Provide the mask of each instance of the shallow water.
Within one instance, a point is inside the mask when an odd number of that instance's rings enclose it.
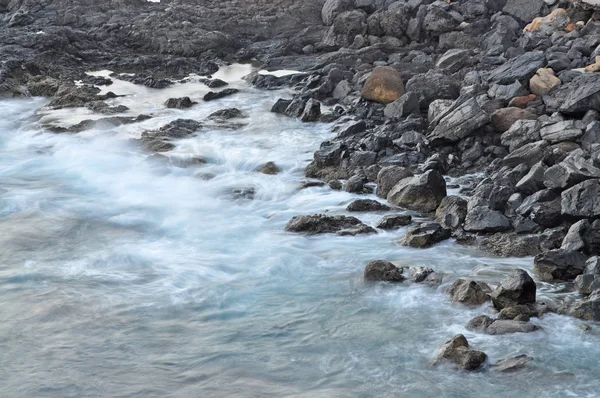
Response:
[[[444,289],[458,276],[472,276],[496,284],[514,266],[531,270],[532,259],[497,259],[449,241],[426,250],[407,249],[396,243],[404,230],[364,237],[304,236],[284,233],[285,223],[294,215],[327,211],[339,215],[355,195],[319,187],[300,190],[304,168],[321,141],[330,137],[329,125],[303,123],[268,112],[275,99],[287,93],[255,91],[239,79],[240,70],[220,72],[243,92],[218,101],[198,104],[189,110],[165,110],[161,104],[169,97],[187,95],[198,101],[208,89],[200,83],[188,83],[157,91],[118,81],[106,89],[129,96],[113,101],[132,107],[131,116],[142,112],[155,116],[145,122],[109,129],[88,131],[74,135],[46,133],[39,125],[46,122],[73,124],[90,117],[88,110],[35,111],[45,103],[43,99],[3,100],[0,127],[0,355],[2,396],[13,397],[477,397],[482,396],[593,397],[600,392],[600,338],[596,323],[586,333],[578,320],[553,314],[535,321],[544,330],[529,334],[490,337],[463,329],[470,318],[488,311],[486,307],[471,309],[451,305]],[[181,169],[165,162],[152,161],[128,140],[180,117],[201,120],[217,109],[236,106],[248,114],[244,127],[234,131],[206,127],[196,136],[181,141],[170,156],[184,158],[203,156],[209,163]],[[509,355],[526,354],[536,358],[527,369],[511,374],[459,372],[449,367],[432,368],[429,363],[440,343],[457,333],[464,333],[473,347],[485,351],[492,362]],[[392,260],[399,265],[425,265],[449,274],[439,289],[416,285],[373,285],[362,282],[363,266],[372,259]],[[277,176],[257,174],[254,169],[270,159],[284,170]],[[232,199],[230,190],[253,187],[257,192],[254,200]],[[556,287],[538,283],[540,298],[557,298]],[[358,214],[363,221],[374,224],[383,214]]]

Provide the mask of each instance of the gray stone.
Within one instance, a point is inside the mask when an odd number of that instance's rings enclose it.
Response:
[[[455,336],[450,340],[446,341],[439,349],[434,364],[445,362],[452,362],[459,366],[462,370],[475,370],[480,368],[484,364],[487,359],[487,355],[483,352],[471,349],[466,338],[460,334]]]
[[[470,232],[481,232],[485,233],[506,231],[512,228],[511,222],[504,214],[497,210],[493,210],[486,206],[476,206],[468,211],[465,219],[464,230]]]
[[[489,115],[480,106],[474,97],[460,97],[443,113],[434,121],[436,125],[433,131],[427,137],[433,145],[442,143],[455,142],[467,137],[480,128],[489,122]]]
[[[526,366],[527,363],[533,360],[533,358],[523,354],[514,357],[506,358],[500,360],[492,364],[491,363],[491,368],[497,371],[502,372],[513,372],[517,370],[521,369]]]
[[[501,66],[490,73],[488,80],[490,83],[505,84],[510,84],[517,80],[522,81],[529,80],[536,72],[540,68],[544,67],[546,63],[546,59],[544,53],[541,51],[532,51],[511,59]],[[526,2],[530,0],[522,0]]]
[[[421,175],[402,179],[391,189],[387,196],[387,201],[396,206],[404,207],[411,210],[426,212],[434,212],[446,195],[446,184],[444,179],[438,171],[430,170]]]
[[[385,107],[384,112],[385,117],[390,118],[394,118],[399,119],[407,116],[414,112],[418,112],[420,110],[421,94],[413,91],[409,91],[404,94],[394,102],[390,103]]]
[[[352,85],[346,80],[341,80],[336,86],[332,94],[333,98],[339,101],[340,101],[347,97],[353,90]]]
[[[566,120],[550,125],[545,126],[541,128],[540,133],[541,138],[547,141],[552,144],[563,141],[572,141],[577,139],[583,135],[583,130],[577,127],[577,122],[573,120]]]
[[[443,228],[440,224],[432,222],[424,223],[414,226],[408,227],[402,241],[404,245],[417,248],[425,248],[450,238],[451,234],[450,230]]]
[[[595,217],[600,216],[600,180],[596,179],[591,179],[580,183],[562,192],[561,197],[561,209],[562,214],[577,217]]]
[[[532,166],[532,167],[528,173],[516,184],[516,189],[520,192],[526,195],[530,195],[536,192],[545,188],[544,183],[544,174],[547,168],[542,162],[539,162]]]
[[[403,269],[397,267],[392,263],[387,261],[377,260],[378,261],[373,261],[367,264],[364,271],[364,279],[368,281],[402,282],[406,279],[403,275]]]
[[[511,152],[523,146],[523,145],[539,141],[541,138],[540,133],[541,123],[534,120],[517,120],[508,130],[502,134],[501,139],[502,145],[508,146]]]
[[[576,251],[569,251],[560,249],[556,249],[537,255],[534,259],[534,272],[541,279],[548,282],[557,281],[563,281],[572,280],[583,273],[587,257],[583,254]]]
[[[388,206],[375,200],[369,199],[358,199],[355,200],[347,206],[346,210],[350,212],[360,212],[381,211],[387,211],[392,209]]]
[[[576,307],[573,312],[573,315],[581,319],[595,321],[600,321],[600,290],[596,290],[587,299]]]
[[[485,283],[471,280],[458,279],[453,284],[448,291],[452,298],[452,303],[460,303],[472,306],[477,306],[482,304],[489,300],[489,296],[488,294],[490,290],[489,286]]]
[[[332,216],[321,214],[309,215],[295,216],[286,224],[285,231],[292,232],[303,233],[310,235],[329,233],[335,233],[341,235],[351,235],[375,233],[375,229],[366,225],[356,218],[340,215]]]
[[[527,89],[518,81],[513,82],[515,83],[504,85],[492,84],[488,90],[488,97],[501,100],[508,101],[515,97],[525,95],[528,93]]]
[[[542,140],[532,143],[526,144],[518,148],[513,151],[503,159],[503,163],[508,166],[513,167],[523,163],[531,167],[535,164],[543,160],[548,143]]]
[[[467,212],[467,201],[461,197],[452,195],[454,196],[447,196],[443,198],[439,206],[436,210],[436,220],[445,228],[454,230],[460,227],[464,222]]]
[[[377,223],[376,227],[382,229],[392,229],[397,228],[411,224],[412,217],[409,215],[400,214],[398,215],[389,215],[385,216]]]
[[[363,193],[364,189],[364,185],[367,181],[365,176],[361,174],[357,174],[348,179],[346,183],[345,188],[346,192],[355,193]]]
[[[600,290],[600,257],[596,256],[589,258],[586,262],[586,266],[584,270],[583,274],[576,277],[574,282],[576,290],[581,294],[588,295],[592,293],[597,290]]]
[[[600,169],[594,166],[594,162],[590,159],[586,159],[583,150],[577,149],[569,154],[563,161],[549,168],[544,175],[544,185],[550,189],[559,189],[563,190],[588,179],[595,178],[600,178]]]
[[[450,72],[450,73],[454,73],[460,70],[466,66],[470,64],[471,60],[470,52],[468,50],[460,49],[450,49],[440,57],[436,63],[436,68],[440,69],[444,69]]]
[[[534,18],[538,17],[541,11],[545,4],[543,0],[507,0],[506,4],[502,10],[503,12],[512,16],[518,19],[523,22],[527,23],[531,22]]]
[[[409,169],[399,166],[387,166],[382,168],[378,174],[376,182],[377,184],[376,194],[380,197],[387,198],[388,194],[397,183],[405,178],[415,176]]]
[[[584,239],[585,234],[590,225],[589,221],[586,219],[577,222],[572,225],[569,229],[566,235],[561,244],[561,249],[569,251],[583,251],[586,245]]]
[[[343,12],[353,10],[355,5],[353,0],[326,0],[321,12],[322,20],[325,25],[332,25],[336,17]]]
[[[505,308],[518,305],[535,303],[536,299],[536,284],[527,272],[521,269],[514,269],[506,278],[497,289],[492,292],[491,298],[495,308],[500,311]]]

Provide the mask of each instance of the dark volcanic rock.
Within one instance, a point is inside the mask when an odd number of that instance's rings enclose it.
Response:
[[[316,214],[310,215],[296,216],[291,219],[285,227],[286,231],[304,233],[310,235],[328,233],[336,233],[340,235],[352,235],[373,233],[377,231],[366,225],[356,218],[340,215],[334,216],[330,216],[322,214]]]
[[[488,79],[489,83],[510,84],[517,80],[522,81],[529,80],[535,73],[538,69],[544,67],[546,63],[546,57],[542,51],[532,51],[511,59],[498,68],[492,71]]]
[[[577,217],[596,217],[600,216],[600,180],[596,179],[591,179],[578,184],[567,190],[562,192],[561,197],[561,204],[562,214]]]
[[[436,220],[445,228],[451,229],[453,230],[459,228],[464,222],[467,212],[467,201],[459,196],[448,196],[443,198],[439,206],[436,211]]]
[[[559,249],[549,251],[545,253],[537,255],[534,260],[534,272],[541,279],[545,281],[563,281],[572,280],[584,272],[587,257],[583,254],[575,251],[569,251]]]
[[[227,109],[222,109],[214,112],[209,115],[207,119],[216,120],[228,120],[228,119],[244,117],[244,113],[240,110],[236,108],[225,108]]]
[[[397,228],[411,224],[412,217],[409,215],[399,214],[401,215],[389,215],[385,216],[377,223],[376,227],[382,229],[390,229]]]
[[[446,341],[439,349],[437,356],[434,362],[435,364],[449,361],[458,365],[461,369],[468,370],[475,370],[481,367],[487,359],[487,355],[483,352],[471,349],[466,338],[460,334],[455,336],[450,340]]]
[[[491,297],[494,306],[497,310],[501,310],[507,307],[524,304],[536,303],[536,284],[526,271],[519,269],[514,269],[497,289],[492,292]]]
[[[474,306],[481,305],[490,299],[488,293],[491,289],[484,283],[471,280],[457,279],[449,289],[449,294],[451,295],[453,304],[457,302],[464,304]]]
[[[530,323],[525,321],[509,320],[495,320],[483,315],[470,320],[466,328],[470,330],[481,332],[492,335],[500,335],[514,333],[527,333],[539,330],[539,327]]]
[[[408,209],[425,212],[434,212],[446,195],[446,184],[444,178],[436,171],[430,170],[419,176],[409,177],[403,179],[396,184],[388,194],[387,198],[390,203],[397,206],[404,207]]]
[[[489,122],[489,115],[479,105],[475,97],[467,98],[460,97],[447,110],[440,115],[438,120],[433,122],[437,124],[434,129],[427,137],[433,144],[440,143],[455,142],[468,136]]]
[[[391,209],[390,207],[382,203],[375,200],[369,199],[359,199],[355,200],[347,206],[346,210],[352,212],[359,212],[380,211],[386,211]]]
[[[183,97],[179,98],[170,98],[165,102],[165,106],[168,108],[173,108],[182,109],[191,107],[194,104],[189,97]]]
[[[400,181],[405,178],[415,176],[409,169],[399,166],[386,166],[380,170],[377,176],[377,184],[376,193],[379,197],[386,198],[390,190]]]
[[[205,100],[203,101],[211,101],[223,98],[229,96],[230,96],[240,91],[232,88],[228,88],[223,90],[216,92],[211,91],[204,95],[203,99]]]
[[[154,131],[149,131],[142,133],[140,140],[144,149],[154,152],[163,152],[171,150],[174,146],[170,141],[174,139],[184,138],[192,134],[201,128],[202,124],[194,120],[188,119],[178,119]]]
[[[413,226],[408,228],[402,240],[405,245],[417,248],[425,248],[434,245],[434,244],[450,238],[451,234],[450,230],[444,228],[438,223],[429,222]]]
[[[370,262],[365,268],[364,273],[364,279],[370,281],[378,281],[399,282],[403,282],[406,278],[402,274],[404,269],[396,267],[392,262],[378,260]]]

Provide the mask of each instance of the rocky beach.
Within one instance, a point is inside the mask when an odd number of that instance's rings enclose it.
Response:
[[[595,0],[409,0],[133,1],[0,0],[0,102],[5,110],[0,126],[0,213],[2,217],[0,291],[6,302],[0,330],[4,388],[10,397],[167,396],[408,396],[596,396],[600,390],[600,155],[600,3]]]

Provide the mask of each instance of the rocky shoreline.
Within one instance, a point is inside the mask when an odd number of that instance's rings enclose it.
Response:
[[[75,5],[66,1],[16,0],[0,2],[0,37],[3,60],[0,69],[0,96],[7,97],[30,95],[52,97],[49,108],[84,107],[104,115],[121,113],[104,102],[115,94],[99,94],[98,85],[110,85],[117,78],[160,90],[192,73],[205,77],[204,83],[215,90],[205,96],[204,102],[237,93],[210,76],[228,62],[255,62],[270,70],[291,68],[300,72],[280,77],[252,73],[246,79],[258,89],[296,88],[294,98],[278,100],[271,111],[307,122],[332,122],[336,137],[321,144],[305,174],[328,183],[331,188],[356,193],[374,193],[389,203],[359,199],[347,211],[380,211],[391,206],[431,217],[431,221],[415,224],[404,214],[384,217],[376,228],[394,228],[409,225],[402,243],[423,249],[451,237],[464,244],[474,244],[497,256],[534,256],[534,272],[540,280],[571,285],[582,297],[571,307],[551,308],[535,301],[535,283],[525,271],[516,270],[494,290],[480,281],[457,280],[449,291],[453,302],[478,306],[490,300],[498,314],[496,320],[483,315],[472,320],[467,328],[490,334],[535,331],[529,320],[550,310],[600,322],[600,12],[593,1],[520,0],[412,1],[352,0],[250,2],[202,2],[176,0],[157,3],[110,1],[101,5],[81,0]],[[352,216],[311,215],[294,217],[286,228],[293,232],[353,235],[378,231]],[[163,153],[173,148],[172,140],[189,136],[202,127],[196,120],[179,120],[154,131],[144,133],[138,143],[149,152]],[[401,269],[390,263],[376,260],[365,268],[365,279],[391,282],[440,283],[432,269]],[[464,369],[478,369],[486,355],[470,349],[464,336],[457,336],[442,348],[439,359],[449,359]],[[236,128],[229,119],[243,117],[233,108],[210,117],[225,128]],[[105,116],[99,122],[115,125],[138,122],[152,116],[142,115],[135,117]],[[164,106],[182,108],[195,105],[189,98],[171,98]],[[77,132],[95,126],[99,121],[86,121],[58,132]],[[106,69],[117,72],[109,78],[90,77],[84,71]],[[262,172],[277,173],[277,166],[271,163]],[[460,188],[460,195],[448,195],[449,188]],[[444,176],[453,176],[453,187]],[[239,20],[241,14],[254,16]]]

